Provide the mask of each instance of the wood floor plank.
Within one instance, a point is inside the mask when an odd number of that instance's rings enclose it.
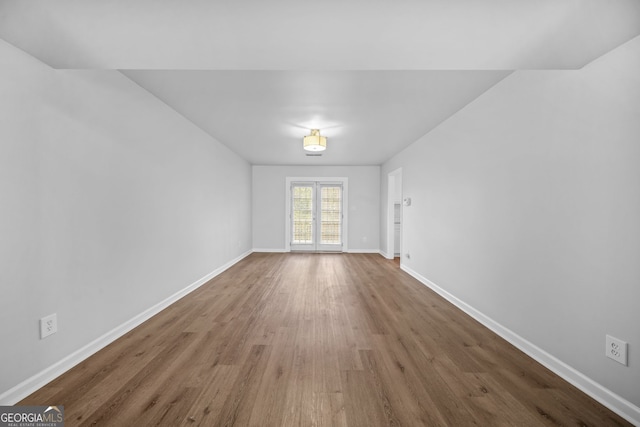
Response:
[[[264,372],[263,379],[260,384],[258,394],[260,397],[253,406],[250,421],[250,425],[282,425],[284,415],[283,410],[287,387],[292,371],[294,352],[290,351],[295,346],[296,330],[292,328],[283,327],[279,328],[273,341],[273,347]]]
[[[389,417],[394,415],[388,410],[389,404],[386,400],[380,400],[380,393],[375,387],[374,383],[365,370],[360,371],[342,371],[342,380],[347,422],[349,426],[365,427],[372,426],[384,426],[389,425]]]
[[[554,426],[558,425],[621,426],[631,425],[537,363],[399,269],[399,264],[375,254],[300,254],[254,253],[19,403],[23,405],[65,405],[66,426],[148,426],[384,426],[388,425],[465,426]]]
[[[181,426],[196,426],[207,427],[216,424],[220,416],[222,409],[233,386],[240,372],[240,366],[222,365],[216,365],[211,368],[204,377],[203,388],[200,394],[193,399],[191,407],[183,414],[183,419],[181,423],[175,424]]]
[[[251,414],[251,410],[256,402],[258,390],[268,362],[271,346],[255,345],[252,348],[228,394],[227,398],[214,425],[218,426],[249,425],[249,421]]]
[[[371,338],[373,339],[376,359],[379,366],[378,374],[392,392],[392,405],[397,408],[402,425],[446,425],[445,419],[429,394],[424,388],[421,370],[414,364],[414,360],[404,356],[401,348],[393,338],[385,335],[378,335]],[[367,367],[371,366],[368,362]]]

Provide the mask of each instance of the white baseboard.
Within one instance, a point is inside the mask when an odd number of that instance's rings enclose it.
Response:
[[[0,405],[13,405],[53,380],[130,331],[172,304],[198,288],[252,253],[252,251],[248,251],[220,267],[183,289],[179,291],[98,338],[54,364],[22,382],[0,395]]]
[[[263,253],[284,253],[289,252],[284,249],[278,248],[254,248],[252,252]],[[343,252],[346,253],[376,253],[374,254],[382,253],[377,249],[349,249]]]
[[[634,425],[640,426],[640,408],[632,403],[614,393],[580,372],[535,345],[474,308],[405,265],[401,265],[401,269],[406,272],[453,304],[523,352],[562,378]]]
[[[394,260],[392,259],[399,258],[401,254],[397,254],[389,255],[386,251],[380,250],[379,249],[378,253],[387,259]]]

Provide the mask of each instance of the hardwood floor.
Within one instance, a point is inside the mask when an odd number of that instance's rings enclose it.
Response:
[[[19,403],[23,405],[64,404],[66,425],[161,426],[377,426],[381,425],[430,426],[537,426],[554,425],[609,426],[630,425],[510,345],[399,269],[395,262],[374,254],[269,254],[255,253]]]

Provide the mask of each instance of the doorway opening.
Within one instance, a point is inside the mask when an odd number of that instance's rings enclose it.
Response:
[[[402,168],[393,171],[388,174],[387,191],[388,196],[387,203],[387,237],[386,258],[391,259],[395,259],[399,264],[402,251],[402,216]]]

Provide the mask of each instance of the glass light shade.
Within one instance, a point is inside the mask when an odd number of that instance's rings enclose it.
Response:
[[[318,129],[311,130],[311,135],[304,137],[303,142],[303,146],[304,150],[316,152],[325,150],[327,145],[326,141],[326,137],[321,137]]]

